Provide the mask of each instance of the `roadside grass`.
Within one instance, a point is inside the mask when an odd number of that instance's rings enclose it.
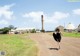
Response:
[[[5,52],[5,56],[37,56],[38,48],[37,50],[36,43],[32,41],[32,40],[25,36],[28,36],[25,34],[15,34],[17,35],[13,34],[15,35],[11,34],[7,34],[3,35],[0,35],[0,53],[1,51]]]
[[[80,38],[80,33],[72,32],[73,33],[66,32],[62,32],[62,35],[65,37],[71,37]]]
[[[61,32],[61,35],[64,37],[69,37],[80,38],[80,33],[72,32],[73,33],[65,32]],[[47,33],[50,35],[51,35],[54,33],[52,32]]]

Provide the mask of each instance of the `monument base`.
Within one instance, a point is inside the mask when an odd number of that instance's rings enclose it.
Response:
[[[41,32],[45,32],[45,30],[41,30]]]

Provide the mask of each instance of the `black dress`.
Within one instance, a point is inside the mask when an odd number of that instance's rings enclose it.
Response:
[[[61,40],[61,33],[55,33],[57,34],[53,33],[53,38],[54,36],[55,41],[60,42]]]

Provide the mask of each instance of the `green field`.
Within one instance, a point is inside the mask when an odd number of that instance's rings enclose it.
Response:
[[[65,32],[61,32],[61,35],[64,37],[69,37],[80,38],[80,33],[72,32],[73,33]],[[53,32],[49,32],[48,34],[52,36]]]
[[[62,35],[66,37],[71,37],[80,38],[80,33],[74,33],[76,32],[71,33],[67,32],[63,32]]]
[[[11,35],[7,34],[9,35],[0,35],[0,52],[3,52],[1,51],[5,52],[5,56],[37,56],[37,52],[38,50],[36,46],[36,45],[37,44],[28,38],[24,36],[27,36],[27,34],[23,34]]]

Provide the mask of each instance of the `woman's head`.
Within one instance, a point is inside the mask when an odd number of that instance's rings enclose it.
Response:
[[[55,29],[56,32],[60,32],[60,29],[58,28]]]

